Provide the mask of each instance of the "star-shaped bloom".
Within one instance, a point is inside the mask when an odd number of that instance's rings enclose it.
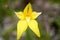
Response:
[[[20,37],[21,39],[22,34],[25,32],[28,27],[39,37],[40,37],[40,34],[37,21],[35,19],[42,13],[40,12],[38,13],[33,11],[32,8],[31,4],[30,3],[25,7],[24,11],[20,12],[16,12],[17,17],[20,19],[18,23],[17,24],[17,40],[19,40]]]

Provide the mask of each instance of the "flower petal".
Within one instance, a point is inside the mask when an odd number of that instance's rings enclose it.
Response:
[[[32,13],[32,5],[30,3],[25,7],[24,11],[25,15],[27,13]]]
[[[33,12],[32,15],[32,19],[36,19],[41,13],[42,12]]]
[[[22,20],[23,18],[24,20],[24,14],[21,12],[15,12],[18,18]]]
[[[24,19],[23,21],[19,21],[17,25],[17,40],[19,40],[19,39],[22,35],[24,31],[25,33],[25,29],[26,30],[28,26],[26,21]]]
[[[35,20],[31,20],[28,24],[29,24],[29,28],[39,37],[40,37],[40,33],[38,28],[38,24]]]

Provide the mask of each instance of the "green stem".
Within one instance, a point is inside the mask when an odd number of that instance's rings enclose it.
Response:
[[[31,30],[28,28],[26,32],[26,36],[27,40],[34,40],[33,37]]]

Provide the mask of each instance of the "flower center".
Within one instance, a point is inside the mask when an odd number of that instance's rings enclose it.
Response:
[[[30,21],[30,17],[26,17],[26,21],[29,22]]]

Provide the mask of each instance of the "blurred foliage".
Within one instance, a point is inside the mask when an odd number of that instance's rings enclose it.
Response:
[[[60,29],[60,15],[59,15],[55,18],[57,23]]]
[[[13,32],[14,31],[16,31],[16,27],[13,26],[9,28],[2,31],[1,33],[3,36],[4,40],[9,40],[9,34]]]
[[[60,0],[49,0],[53,3],[57,3],[60,4]]]
[[[3,27],[3,23],[4,17],[8,16],[13,17],[14,13],[12,9],[10,7],[9,9],[9,4],[7,4],[11,1],[7,0],[0,0],[0,26],[1,24],[0,28]],[[13,31],[15,29],[16,29],[14,26],[13,27],[6,30],[3,30],[0,34],[1,35],[4,37],[4,40],[9,40],[9,33]]]
[[[60,12],[59,14],[56,18],[56,20],[55,20],[58,25],[59,30],[58,31],[59,35],[60,33]]]
[[[41,36],[40,40],[51,40],[51,37],[46,31],[43,24],[43,21],[40,21],[39,26],[41,32]]]

